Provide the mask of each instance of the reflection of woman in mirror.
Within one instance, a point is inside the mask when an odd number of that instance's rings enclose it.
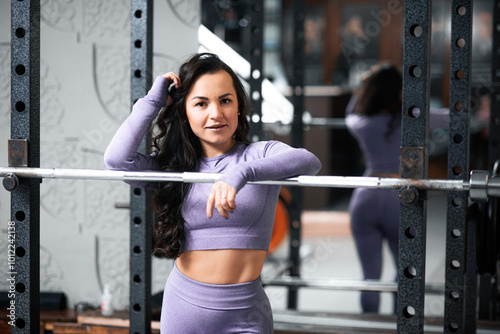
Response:
[[[319,160],[305,149],[296,149],[277,141],[248,143],[249,124],[247,120],[249,101],[243,86],[234,72],[214,54],[197,54],[182,65],[178,75],[171,72],[157,78],[147,96],[137,101],[131,114],[115,135],[105,153],[106,164],[110,169],[141,171],[145,170],[220,173],[219,180],[213,184],[168,182],[155,185],[138,182],[137,186],[156,186],[155,205],[158,212],[158,220],[155,227],[155,252],[177,260],[165,286],[161,319],[161,333],[273,333],[273,323],[270,305],[260,281],[260,274],[268,251],[280,187],[275,185],[246,185],[250,181],[282,179],[302,174],[316,174],[321,167]],[[151,156],[137,153],[140,143],[154,119],[158,132],[152,139]]]
[[[358,142],[365,159],[366,169],[364,175],[375,177],[399,177],[399,163],[401,139],[401,104],[402,78],[398,69],[391,65],[379,65],[372,68],[365,76],[359,90],[350,101],[346,113],[346,122],[350,132]],[[387,242],[397,267],[400,202],[397,189],[358,189],[354,190],[350,201],[349,210],[351,217],[351,227],[359,258],[362,266],[364,280],[379,280],[381,276],[383,241]],[[361,291],[361,305],[364,312],[377,313],[379,309],[380,299],[378,292]]]

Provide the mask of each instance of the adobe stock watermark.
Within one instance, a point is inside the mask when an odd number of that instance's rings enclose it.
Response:
[[[399,14],[404,10],[403,1],[399,0],[389,0],[385,9],[382,9],[378,11],[371,10],[369,14],[373,18],[364,24],[363,29],[363,36],[359,36],[351,41],[342,41],[340,48],[348,63],[350,63],[353,55],[359,53],[366,48],[372,39],[380,35],[382,28],[386,28],[391,23],[393,16]]]
[[[7,229],[8,233],[8,238],[7,245],[8,243],[7,261],[7,271],[8,293],[9,303],[7,309],[7,316],[10,321],[8,322],[10,326],[15,326],[16,316],[16,287],[16,279],[17,273],[15,255],[16,226],[14,221],[9,221]]]

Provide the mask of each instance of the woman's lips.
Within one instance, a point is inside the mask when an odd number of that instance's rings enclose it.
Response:
[[[208,126],[207,129],[214,130],[219,130],[227,126],[224,124],[220,124],[216,125]]]

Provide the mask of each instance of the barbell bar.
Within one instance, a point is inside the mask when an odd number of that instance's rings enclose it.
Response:
[[[320,289],[337,290],[362,291],[398,292],[398,286],[397,282],[390,282],[365,280],[331,279],[309,278],[305,279],[297,277],[288,276],[278,277],[264,277],[262,277],[262,286],[283,286]],[[425,289],[426,293],[431,294],[443,294],[445,290],[444,284],[431,283],[433,284],[426,284]]]
[[[487,171],[471,171],[469,181],[441,179],[416,179],[350,176],[313,176],[303,175],[286,179],[249,182],[251,184],[297,186],[344,188],[398,189],[409,190],[414,189],[444,191],[469,191],[472,201],[487,201],[489,196],[500,197],[500,177],[490,177]],[[179,172],[147,172],[80,169],[40,168],[20,167],[0,167],[0,176],[4,176],[3,185],[8,190],[13,190],[18,182],[18,177],[27,178],[70,179],[132,181],[159,182],[211,183],[215,182],[221,174],[213,173]]]

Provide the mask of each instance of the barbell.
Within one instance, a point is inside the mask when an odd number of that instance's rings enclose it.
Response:
[[[286,179],[263,181],[247,182],[251,184],[318,187],[349,188],[394,189],[400,189],[400,195],[405,202],[412,203],[418,196],[416,189],[425,190],[448,191],[469,191],[470,198],[474,201],[483,202],[487,201],[489,197],[500,197],[500,176],[489,177],[489,173],[485,171],[471,171],[469,180],[433,179],[416,179],[394,178],[351,176],[313,176],[303,175]],[[10,191],[14,189],[19,182],[19,178],[77,179],[86,180],[110,180],[129,181],[162,182],[209,183],[213,183],[219,178],[221,174],[213,173],[179,172],[153,172],[119,171],[84,169],[68,169],[21,167],[0,167],[0,176],[4,177],[3,182],[4,188]]]

